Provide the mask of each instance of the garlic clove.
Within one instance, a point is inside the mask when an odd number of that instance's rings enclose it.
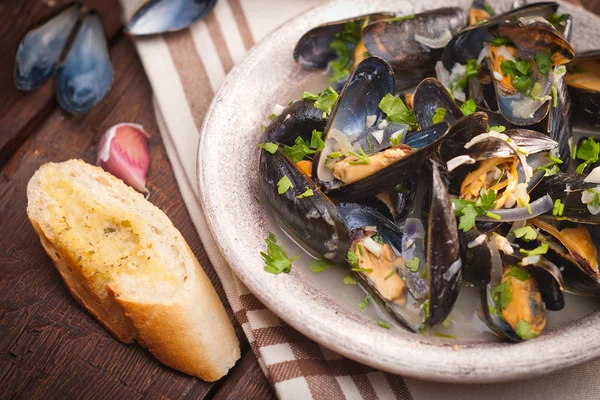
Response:
[[[150,157],[147,142],[150,136],[141,125],[129,123],[120,123],[109,128],[102,137],[98,146],[98,153],[96,164],[108,172],[121,179],[136,190],[143,193],[148,193],[146,186],[146,177],[150,161]]]

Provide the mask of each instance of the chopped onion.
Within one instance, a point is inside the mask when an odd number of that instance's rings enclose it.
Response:
[[[532,255],[534,256],[530,256],[524,257],[521,261],[521,262],[523,266],[532,265],[536,265],[541,259],[542,258],[538,255]]]
[[[449,80],[450,75],[449,71],[446,69],[441,61],[438,61],[435,66],[435,70],[436,72],[437,78],[444,87],[449,87],[450,85],[450,78]]]
[[[513,254],[514,250],[511,245],[509,241],[503,236],[497,234],[495,235],[494,236],[494,241],[498,249],[502,251],[506,254]]]
[[[367,129],[372,127],[375,123],[377,119],[377,116],[375,115],[370,115],[366,117],[366,127]]]
[[[600,167],[596,167],[585,177],[584,182],[589,183],[595,183],[600,184]]]
[[[371,133],[371,135],[376,139],[379,144],[381,144],[383,140],[384,132],[383,130],[377,130]]]
[[[472,241],[467,244],[468,248],[473,248],[480,245],[485,241],[487,237],[485,234],[481,234]]]
[[[454,158],[448,161],[447,164],[448,172],[452,171],[458,167],[464,164],[473,164],[477,161],[467,155],[462,155]]]
[[[493,71],[493,75],[496,80],[500,81],[504,78],[503,77],[499,72],[495,71]]]
[[[387,120],[383,119],[378,125],[378,129],[383,129],[387,127],[388,125],[388,124]]]
[[[402,135],[407,131],[405,130],[399,130],[395,132],[390,136],[390,139],[395,139]]]
[[[530,214],[528,207],[520,207],[509,209],[501,209],[493,210],[493,213],[500,217],[500,219],[496,219],[485,216],[480,216],[476,217],[476,221],[499,222],[508,222],[524,220],[536,217],[553,209],[553,202],[551,196],[547,194],[546,195],[529,204],[531,210]]]
[[[281,115],[285,109],[285,107],[279,104],[275,104],[273,108],[272,113],[277,116]]]
[[[588,210],[592,215],[596,215],[600,213],[600,207],[594,204],[597,197],[598,193],[600,193],[600,187],[595,188],[582,191],[581,200],[582,203],[587,205]]]
[[[446,28],[439,38],[429,38],[416,34],[414,36],[415,41],[429,48],[435,49],[439,49],[445,47],[449,43],[452,38],[452,34],[449,29]]]
[[[363,240],[363,243],[366,249],[373,254],[378,257],[380,257],[382,253],[382,246],[378,243],[374,241],[371,237],[368,237]]]
[[[486,44],[482,49],[477,59],[477,63],[480,65],[484,59],[485,58],[488,56],[490,48],[490,44]]]

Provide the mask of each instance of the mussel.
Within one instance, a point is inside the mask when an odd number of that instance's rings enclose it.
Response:
[[[274,211],[283,229],[298,243],[315,256],[324,258],[336,262],[342,262],[346,259],[350,241],[348,231],[334,204],[325,196],[321,192],[311,179],[286,155],[279,150],[272,154],[266,151],[260,151],[260,161],[261,187],[266,200]],[[309,190],[310,195],[301,196]],[[286,186],[282,188],[282,181]]]
[[[596,127],[600,126],[600,50],[595,50],[577,54],[574,62],[569,65],[567,74],[565,78],[573,106],[573,120],[576,125],[591,127]]]
[[[289,105],[288,107],[284,108],[280,115],[276,116],[265,129],[263,136],[263,142],[272,142],[292,146],[295,142],[298,136],[306,140],[310,140],[312,132],[315,130],[322,132],[326,125],[327,119],[323,117],[323,111],[314,107],[314,101],[308,100],[298,100]]]
[[[368,57],[356,68],[344,87],[337,103],[332,112],[324,132],[324,150],[315,155],[312,175],[318,183],[322,185],[327,194],[347,201],[374,195],[391,188],[411,177],[416,171],[421,163],[435,150],[448,128],[447,123],[441,123],[424,130],[405,135],[399,130],[387,137],[384,131],[377,137],[368,129],[368,125],[378,125],[382,122],[384,114],[380,107],[381,100],[394,93],[394,73],[386,62],[376,57]],[[392,145],[391,139],[397,137],[398,144]],[[364,148],[369,138],[372,145]]]
[[[208,14],[216,4],[216,0],[147,0],[135,13],[126,26],[126,32],[132,35],[141,36],[156,34],[181,30],[188,27]]]

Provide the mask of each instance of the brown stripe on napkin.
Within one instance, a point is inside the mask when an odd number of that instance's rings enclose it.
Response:
[[[253,39],[249,25],[239,0],[228,0],[241,35],[245,46],[246,50],[249,50],[254,44],[254,39]]]
[[[234,64],[233,60],[230,53],[228,49],[221,29],[216,17],[214,10],[205,19],[209,32],[213,40],[219,57],[225,73],[227,73],[230,71]]]
[[[188,29],[182,31],[166,34],[164,36],[172,58],[180,79],[196,125],[200,131],[206,112],[214,95],[204,65],[197,52],[190,30]]]

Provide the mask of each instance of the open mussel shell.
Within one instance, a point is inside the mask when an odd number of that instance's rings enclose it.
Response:
[[[262,142],[272,142],[292,146],[299,135],[305,140],[310,141],[313,130],[323,131],[326,125],[327,119],[323,118],[323,111],[314,107],[314,101],[308,100],[299,100],[294,102],[283,110],[281,114],[272,120],[263,133]]]
[[[504,254],[500,255],[497,248],[493,244],[490,248],[493,254],[493,263],[491,281],[481,292],[482,309],[484,320],[490,329],[500,336],[512,341],[518,341],[530,339],[520,337],[510,324],[504,318],[504,311],[511,312],[519,312],[524,308],[530,308],[531,321],[525,321],[532,325],[538,335],[542,332],[546,324],[545,309],[556,311],[562,309],[565,303],[564,299],[563,282],[561,273],[557,266],[538,255],[536,260],[531,260],[528,265],[522,265],[522,260],[515,256]],[[531,290],[528,296],[512,293],[508,306],[514,308],[502,310],[494,300],[494,290],[501,282],[508,268],[519,270],[526,273],[526,280],[533,279],[534,284],[522,286],[520,290]],[[514,280],[522,281],[523,277],[512,275]],[[515,301],[527,303],[513,305]]]
[[[597,183],[584,182],[586,176],[579,174],[564,173],[555,175],[543,177],[539,182],[532,190],[530,194],[532,200],[539,199],[547,194],[551,196],[554,201],[560,201],[564,208],[561,215],[558,215],[561,219],[584,224],[600,224],[600,213],[593,215],[587,205],[582,202],[582,197],[585,191],[595,189],[599,186]]]
[[[587,226],[579,224],[566,223],[547,219],[535,218],[530,223],[538,229],[537,242],[548,244],[549,249],[546,257],[559,267],[565,282],[566,289],[570,292],[581,295],[590,296],[600,296],[600,274],[598,270],[598,246],[590,234],[590,229],[597,230],[596,226]]]
[[[381,264],[376,265],[368,265],[372,271],[359,271],[355,273],[368,289],[402,326],[414,332],[418,331],[421,321],[418,311],[413,313],[407,306],[396,303],[401,297],[406,304],[406,291],[405,282],[410,292],[426,290],[426,283],[417,272],[412,272],[404,267],[403,260],[399,258],[400,264],[385,265],[384,257],[381,253],[377,258]],[[338,205],[338,210],[350,232],[350,242],[364,238],[367,231],[375,232],[386,242],[380,246],[389,245],[397,258],[402,256],[403,232],[396,225],[373,208],[361,204],[349,203],[342,203]],[[359,267],[364,267],[360,260],[372,251],[365,248],[358,251]],[[398,297],[392,299],[391,293]],[[403,287],[403,291],[397,289]]]
[[[216,3],[216,0],[148,0],[137,10],[126,26],[125,31],[129,34],[137,36],[142,36],[182,30],[188,27],[195,22],[207,15]]]
[[[600,126],[600,50],[593,50],[586,52],[578,53],[574,61],[568,67],[568,71],[565,77],[572,104],[573,120],[576,125],[587,127],[596,127]]]
[[[426,78],[418,85],[414,93],[413,104],[413,108],[418,125],[421,130],[433,125],[433,118],[437,109],[442,108],[447,110],[443,120],[451,125],[459,119],[463,117],[463,113],[450,95],[447,89],[435,78]]]
[[[391,188],[413,176],[419,167],[439,146],[444,136],[448,130],[448,124],[444,123],[440,123],[424,130],[419,131],[407,136],[404,144],[417,147],[416,143],[428,143],[423,147],[417,148],[398,160],[384,167],[357,181],[347,184],[341,184],[338,186],[331,186],[325,191],[330,196],[348,201],[376,194]]]
[[[547,119],[547,123],[546,130],[550,138],[558,143],[558,156],[564,162],[559,166],[563,171],[566,170],[570,162],[571,154],[569,142],[572,136],[572,127],[573,123],[572,112],[572,105],[568,88],[564,78],[555,79],[556,95],[556,105],[552,104]]]
[[[402,18],[373,22],[364,28],[362,35],[363,44],[369,54],[380,57],[390,63],[397,74],[399,88],[411,86],[424,77],[433,75],[435,64],[439,59],[445,46],[465,25],[464,11],[459,8],[453,7],[451,8],[441,8]]]
[[[306,68],[317,69],[325,69],[337,56],[336,50],[330,46],[331,42],[336,39],[339,34],[343,32],[346,24],[351,24],[358,23],[362,26],[370,22],[394,17],[393,13],[383,12],[363,15],[320,25],[306,32],[298,41],[294,49],[293,55],[296,62],[300,65]]]
[[[444,50],[442,57],[442,61],[446,69],[450,71],[455,63],[464,64],[470,59],[477,59],[486,42],[491,42],[495,37],[490,31],[491,28],[499,24],[519,17],[536,16],[545,16],[549,14],[555,13],[558,8],[558,3],[554,2],[541,2],[526,5],[492,17],[483,23],[469,26],[464,29],[454,37]]]
[[[18,46],[15,62],[15,82],[18,89],[24,91],[30,91],[38,88],[52,76],[65,46],[69,39],[81,16],[81,5],[75,4],[67,7],[45,23],[27,33]]]
[[[259,167],[261,188],[264,195],[284,230],[299,244],[312,254],[336,262],[341,263],[346,259],[350,241],[348,231],[334,204],[325,196],[321,192],[309,177],[303,174],[291,160],[283,153],[279,151],[274,154],[261,150]],[[278,183],[284,177],[288,178],[293,186],[280,195],[278,189]],[[313,189],[313,196],[297,198],[308,189]]]
[[[488,115],[484,112],[476,112],[463,117],[457,121],[450,127],[449,132],[444,138],[439,149],[439,153],[443,161],[446,162],[455,157],[466,153],[465,145],[474,137],[482,133],[488,132]]]
[[[56,79],[57,99],[59,104],[64,110],[73,114],[82,114],[87,112],[95,105],[102,100],[109,90],[112,83],[113,73],[104,30],[101,20],[95,12],[90,12],[84,18],[65,59],[59,67]]]
[[[431,200],[429,211],[427,242],[427,255],[429,288],[429,315],[426,321],[427,326],[434,326],[444,321],[450,313],[458,296],[462,279],[462,261],[460,255],[459,240],[457,227],[450,197],[440,169],[445,168],[441,162],[431,160],[432,175]]]

